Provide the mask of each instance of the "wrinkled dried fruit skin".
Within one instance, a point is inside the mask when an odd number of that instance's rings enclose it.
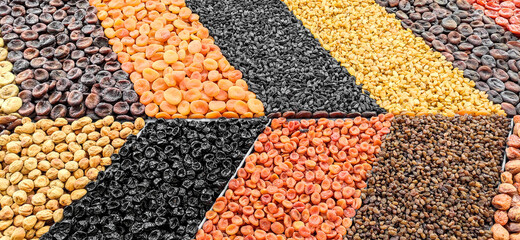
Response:
[[[515,160],[516,155],[512,155],[511,158],[509,154],[508,157],[509,160],[511,160],[507,162],[505,166],[505,170],[511,173],[511,174],[515,174],[520,173],[520,161],[516,160]],[[513,150],[513,152],[519,151],[518,150],[518,149]],[[509,147],[508,149],[510,149]]]
[[[509,238],[509,233],[505,228],[498,224],[496,224],[491,227],[491,231],[493,232],[493,239],[498,240],[508,240]]]
[[[507,211],[498,210],[495,212],[494,219],[495,223],[499,224],[503,226],[506,224],[507,224],[508,220],[509,220],[508,213]]]
[[[97,13],[109,42],[115,53],[104,57],[120,62],[107,62],[104,69],[120,67],[129,74],[135,91],[140,97],[139,102],[145,106],[144,112],[148,117],[163,118],[248,118],[264,116],[264,103],[256,98],[257,91],[250,91],[248,83],[243,79],[242,72],[231,65],[210,36],[208,30],[199,21],[199,16],[186,7],[184,1],[149,2],[141,0],[132,3],[114,2],[109,0],[90,0],[91,5],[97,7],[100,12]],[[112,103],[119,101],[122,96],[128,99],[129,95],[110,88],[114,84],[104,78],[99,84],[108,86],[102,95],[104,101]],[[100,62],[103,55],[94,55],[91,61]],[[127,112],[118,105],[114,113]],[[122,10],[123,14],[113,14]],[[147,8],[140,8],[146,3]]]
[[[356,78],[352,75],[321,46],[319,41],[299,21],[280,0],[224,0],[202,0],[198,1],[186,1],[187,7],[201,16],[199,20],[209,31],[215,39],[215,43],[221,50],[231,65],[242,72],[243,79],[247,81],[249,87],[266,106],[266,114],[274,118],[282,117],[289,118],[318,118],[327,117],[329,113],[337,111],[344,117],[346,113],[354,113],[373,112],[377,114],[385,110],[380,106],[382,102],[377,102],[356,83]],[[241,32],[249,34],[226,34],[229,32]],[[278,39],[291,39],[291,41],[282,41]]]
[[[499,194],[493,198],[492,203],[495,208],[501,210],[508,210],[510,207],[512,198],[509,196],[505,194]]]
[[[508,216],[511,221],[518,222],[520,221],[520,207],[513,207],[508,210]]]
[[[283,235],[288,238],[297,237],[295,231],[305,236],[318,236],[323,239],[329,231],[340,236],[345,235],[352,224],[351,218],[362,205],[361,190],[366,187],[367,175],[380,150],[381,140],[388,132],[393,118],[393,114],[381,114],[376,117],[368,118],[357,117],[352,119],[318,119],[293,121],[283,118],[273,119],[270,126],[260,135],[254,145],[255,152],[248,156],[243,167],[238,170],[236,178],[231,180],[223,197],[218,198],[212,209],[206,213],[206,220],[197,234],[196,239],[217,239],[211,236],[224,236],[232,238],[242,238],[255,233],[260,239],[264,235],[268,238]],[[359,136],[366,140],[356,145]],[[246,221],[241,221],[242,216],[248,217]],[[272,214],[276,219],[267,220]],[[247,192],[254,197],[249,200]],[[330,164],[323,163],[330,158]],[[263,210],[257,206],[266,206]],[[329,153],[324,149],[330,149]],[[231,196],[242,196],[236,198]]]
[[[100,172],[97,181],[86,184],[87,193],[79,200],[65,208],[62,221],[53,225],[44,239],[74,239],[78,231],[86,232],[90,230],[94,233],[90,236],[100,239],[106,236],[127,239],[192,239],[205,212],[209,209],[225,186],[267,122],[264,117],[251,120],[223,119],[207,122],[178,119],[166,121],[162,119],[148,123],[141,133],[139,137],[131,136],[119,152],[111,157],[112,164],[106,172]],[[112,219],[105,224],[104,216],[121,216]],[[85,209],[98,209],[84,214],[77,214]],[[75,222],[83,224],[69,229],[68,225]],[[148,228],[136,226],[158,226],[162,226]],[[101,208],[101,203],[106,204],[106,208]],[[152,217],[140,217],[148,215]]]
[[[499,192],[502,193],[507,194],[512,196],[513,195],[516,193],[518,193],[516,187],[509,183],[501,183],[499,186]]]
[[[395,118],[392,124],[390,133],[384,139],[381,152],[368,178],[368,187],[363,192],[363,205],[356,214],[352,227],[348,231],[346,239],[381,239],[380,236],[395,236],[401,239],[449,239],[453,236],[465,235],[467,239],[479,239],[486,240],[492,238],[493,234],[490,230],[495,212],[494,205],[505,211],[498,216],[500,223],[508,225],[506,210],[511,206],[512,197],[506,194],[494,195],[498,193],[497,186],[500,180],[501,165],[508,132],[510,120],[504,117],[494,116],[457,116],[453,118],[438,115],[413,117],[399,115]],[[419,229],[404,223],[410,220],[420,225],[453,223],[462,229]],[[509,235],[499,223],[495,235],[503,237]],[[419,215],[439,216],[435,219],[412,217],[414,212]],[[449,190],[449,189],[464,188],[464,197]],[[471,151],[472,147],[486,145],[486,151]],[[467,218],[455,220],[455,216],[461,216],[466,214],[471,215],[471,219]],[[420,182],[430,186],[425,189],[414,184]],[[426,209],[419,207],[428,202],[432,208]],[[460,171],[468,171],[469,175],[454,175]],[[477,208],[483,211],[477,214],[469,209]],[[460,203],[461,197],[469,202]],[[463,139],[456,136],[472,136]],[[398,217],[403,221],[392,221]],[[451,209],[447,215],[445,209]],[[441,209],[435,210],[436,205]],[[374,225],[366,223],[371,221]]]
[[[500,2],[487,4],[486,1],[474,1],[448,0],[438,3],[434,1],[399,1],[398,7],[392,4],[396,1],[386,0],[376,0],[382,7],[386,7],[387,13],[395,13],[396,18],[402,20],[401,26],[408,29],[417,37],[423,38],[432,49],[439,52],[449,61],[463,73],[464,77],[474,81],[472,85],[481,91],[488,93],[488,99],[496,104],[500,104],[505,112],[510,116],[520,113],[518,93],[519,91],[517,83],[520,78],[517,62],[520,58],[518,39],[512,32],[517,33],[519,29],[512,18],[510,31],[502,27],[498,19],[505,20],[505,24],[509,24],[503,14],[499,17]],[[497,11],[487,10],[479,4],[494,5],[498,7]],[[503,1],[504,4],[510,4],[516,9],[512,1]],[[494,13],[495,17],[488,17],[489,13]],[[439,47],[439,42],[443,43],[443,47]],[[496,17],[497,23],[492,19]]]
[[[457,65],[470,65],[472,60],[466,52],[451,49],[455,43],[448,44],[448,38],[460,41],[458,37],[443,35],[443,39],[432,34],[426,37],[431,43],[424,41],[423,37],[413,35],[414,32],[403,28],[419,29],[422,33],[426,27],[443,24],[453,26],[455,21],[443,16],[423,16],[424,12],[431,12],[433,8],[445,8],[446,3],[457,6],[454,1],[465,2],[458,0],[427,1],[423,0],[358,0],[329,2],[325,0],[313,0],[311,5],[308,0],[282,0],[288,7],[319,40],[325,49],[348,69],[379,104],[388,111],[394,113],[406,112],[410,114],[440,114],[451,116],[456,114],[477,113],[482,114],[493,113],[514,115],[517,97],[513,92],[511,102],[502,110],[500,104],[494,104],[485,93],[475,88],[474,78],[453,67],[457,64],[448,62],[456,60],[462,63]],[[409,19],[398,20],[379,4],[392,2],[393,6],[388,8],[393,13],[401,9],[398,15],[408,17],[408,10],[415,14],[414,20],[422,20],[410,27],[413,21]],[[453,87],[461,90],[451,98],[437,97],[449,94],[443,90],[431,92],[440,85]],[[510,77],[501,69],[500,78]],[[479,77],[475,70],[472,76]],[[421,18],[432,18],[431,22]],[[416,61],[416,59],[425,59],[425,61]],[[396,86],[408,86],[403,89]],[[471,23],[471,18],[465,20]],[[503,85],[503,81],[496,79]]]
[[[23,231],[3,232],[4,236],[14,239],[32,238],[31,236],[40,238],[52,224],[60,221],[63,217],[64,208],[85,195],[86,184],[96,179],[99,172],[104,171],[106,166],[110,165],[112,153],[118,152],[127,138],[133,134],[137,134],[144,126],[144,119],[138,118],[135,123],[127,122],[122,124],[114,121],[114,117],[110,116],[97,121],[84,117],[69,124],[65,118],[59,118],[54,121],[46,119],[33,122],[28,118],[20,119],[23,124],[13,129],[13,133],[0,136],[0,160],[1,165],[0,176],[0,229],[20,227],[20,220],[23,220]]]
[[[105,116],[98,115],[86,111],[87,95],[97,90],[95,78],[104,72],[103,76],[113,80],[122,78],[129,79],[129,75],[123,72],[113,56],[117,55],[112,51],[104,34],[102,26],[96,16],[97,12],[96,8],[89,5],[88,0],[72,1],[38,0],[36,5],[31,1],[4,0],[0,3],[0,7],[5,10],[2,14],[3,30],[2,34],[8,51],[7,56],[3,57],[3,51],[0,50],[0,79],[6,75],[1,72],[8,68],[13,70],[13,81],[20,85],[20,90],[31,90],[31,94],[19,92],[17,99],[25,102],[12,103],[2,107],[2,111],[16,112],[20,108],[20,114],[27,117],[50,118],[67,118],[70,122],[87,115],[97,120]],[[119,120],[131,121],[143,114],[112,114]],[[93,56],[101,55],[105,56],[95,62]],[[130,104],[140,104],[135,98]],[[3,61],[6,57],[12,64]],[[102,92],[106,87],[100,86]],[[0,88],[0,96],[4,92]]]

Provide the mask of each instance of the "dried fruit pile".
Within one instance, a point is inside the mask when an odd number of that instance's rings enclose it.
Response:
[[[136,119],[135,123],[128,122],[124,123],[114,122],[114,118],[110,116],[94,122],[89,117],[84,117],[69,124],[62,117],[55,120],[44,119],[34,123],[28,118],[22,118],[23,124],[15,128],[14,133],[0,136],[0,157],[1,161],[0,180],[0,229],[4,238],[11,239],[31,239],[38,238],[48,231],[50,225],[61,220],[63,216],[63,208],[75,200],[82,198],[86,194],[85,186],[105,170],[105,166],[110,165],[112,153],[117,153],[131,134],[136,134],[144,125],[144,120],[140,118]]]
[[[144,1],[140,0],[93,0],[89,2],[99,10],[97,15],[113,48],[122,64],[122,68],[129,74],[134,86],[135,91],[140,95],[140,102],[146,106],[146,114],[151,117],[162,118],[174,118],[183,117],[198,118],[239,117],[244,118],[259,117],[264,115],[263,103],[256,98],[255,92],[249,91],[247,82],[242,79],[242,72],[231,66],[209,35],[209,31],[199,21],[199,16],[186,7],[184,0],[161,1],[155,0]]]
[[[13,71],[16,75],[16,83],[20,85],[19,97],[23,100],[23,106],[17,111],[21,116],[28,116],[35,120],[43,118],[66,118],[70,120],[78,119],[84,116],[88,116],[95,120],[111,115],[120,120],[131,120],[144,114],[144,106],[140,103],[127,73],[121,70],[121,65],[117,60],[117,54],[113,52],[96,15],[97,11],[95,7],[89,6],[88,0],[45,0],[41,1],[33,0],[24,1],[18,0],[2,0],[0,4],[0,18],[1,32],[9,52],[6,59],[14,64]]]
[[[0,133],[4,133],[4,130],[13,130],[17,126],[21,124],[20,115],[16,112],[22,105],[22,100],[18,97],[19,89],[15,82],[15,76],[12,72],[13,65],[7,59],[8,52],[6,47],[2,38],[0,38]]]
[[[489,239],[491,235],[490,227],[493,223],[493,209],[491,203],[500,179],[500,172],[504,149],[509,128],[509,119],[501,116],[458,116],[450,118],[439,115],[431,116],[410,117],[401,115],[396,117],[392,123],[390,134],[385,137],[380,152],[371,172],[367,174],[368,188],[362,191],[363,205],[356,214],[353,226],[347,235],[347,239],[379,239],[383,236],[393,239],[465,239]]]
[[[383,111],[370,96],[368,92],[362,90],[360,86],[356,85],[354,77],[322,48],[319,43],[312,35],[295,17],[280,0],[187,0],[186,5],[201,16],[200,20],[210,31],[211,35],[215,37],[216,44],[221,47],[223,53],[231,64],[241,71],[250,88],[265,104],[267,113],[271,113],[275,116],[294,117],[302,118],[311,116],[314,112],[314,117],[327,117],[328,113],[339,112],[330,115],[337,117],[345,117],[344,113],[361,112],[375,112],[379,113]]]
[[[386,8],[388,12],[395,13],[398,19],[402,20],[403,27],[411,29],[416,37],[422,37],[433,49],[442,53],[446,60],[453,62],[453,66],[463,71],[464,77],[475,81],[476,88],[487,93],[489,100],[496,104],[500,104],[507,114],[511,116],[520,113],[520,87],[519,83],[520,77],[518,73],[520,65],[520,42],[512,33],[505,30],[483,14],[481,10],[476,10],[467,2],[463,0],[451,0],[430,2],[401,0],[401,1],[378,0],[377,2]]]
[[[510,240],[520,239],[520,196],[518,190],[520,187],[520,122],[520,116],[513,117],[514,127],[512,134],[508,137],[507,142],[508,146],[506,150],[507,156],[507,161],[505,165],[505,171],[501,175],[501,183],[498,188],[498,193],[493,199],[492,204],[496,210],[494,217],[495,225],[492,226],[493,238],[496,240]]]
[[[496,24],[500,25],[505,29],[510,31],[515,34],[520,34],[520,1],[516,0],[465,0],[472,5],[474,9],[483,10],[485,15],[495,20]]]
[[[463,77],[462,71],[457,70],[437,52],[432,51],[425,43],[423,39],[414,37],[412,33],[403,29],[400,22],[372,0],[329,1],[323,0],[283,0],[298,18],[302,20],[303,24],[313,32],[327,50],[354,74],[357,80],[377,101],[380,106],[391,112],[401,112],[405,111],[424,114],[428,113],[433,114],[439,113],[450,116],[455,114],[474,113],[484,114],[493,113],[504,114],[499,105],[495,105],[487,99],[487,95],[480,91],[473,88],[475,83]],[[415,4],[422,4],[436,2],[446,2],[446,0],[431,1],[417,0]],[[401,0],[409,3],[414,1]]]
[[[100,174],[97,181],[86,186],[88,193],[80,200],[75,202],[64,209],[64,219],[52,226],[48,234],[39,239],[87,239],[87,237],[98,239],[164,239],[168,240],[193,238],[204,215],[224,188],[245,156],[266,123],[265,118],[250,120],[219,120],[207,122],[177,119],[167,122],[160,120],[155,123],[149,123],[138,138],[132,138],[121,148],[120,152],[112,157],[113,163],[106,172]]]
[[[270,127],[267,127],[254,144],[254,153],[248,156],[244,167],[239,169],[236,178],[231,180],[224,196],[217,199],[212,209],[206,213],[207,220],[197,234],[196,239],[220,239],[228,237],[232,239],[288,239],[307,238],[313,236],[317,239],[339,239],[345,234],[352,223],[351,219],[362,205],[360,188],[366,188],[367,174],[372,168],[371,164],[376,160],[375,154],[379,153],[382,137],[389,132],[390,122],[393,118],[392,114],[380,115],[369,119],[360,117],[352,119],[338,120],[319,119],[315,120],[287,121],[283,118],[273,119]]]

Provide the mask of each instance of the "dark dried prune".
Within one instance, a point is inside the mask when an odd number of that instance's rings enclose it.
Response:
[[[92,93],[91,93],[86,97],[85,102],[85,106],[90,109],[94,109],[100,103],[101,99],[101,98],[98,94]]]
[[[68,72],[74,68],[75,66],[75,62],[71,59],[65,59],[62,64],[63,66],[63,71]]]
[[[47,101],[46,100],[42,100],[38,102],[35,107],[35,111],[38,116],[48,116],[52,109],[52,105]]]
[[[67,57],[70,53],[70,49],[65,45],[61,45],[57,47],[54,52],[54,57],[60,59]]]
[[[67,108],[66,106],[62,104],[59,104],[54,106],[50,113],[50,117],[51,119],[64,118],[67,116]]]
[[[139,97],[135,91],[131,89],[127,89],[129,90],[123,90],[122,94],[123,100],[130,104],[131,103],[137,102],[139,99]]]
[[[49,85],[46,83],[42,83],[44,84],[39,84],[35,86],[32,90],[32,96],[36,98],[41,98],[47,93],[49,89]]]
[[[86,38],[82,38],[77,41],[76,40],[76,45],[78,48],[79,49],[84,49],[91,46],[93,42],[93,39],[90,37],[84,37]]]
[[[70,69],[67,73],[67,78],[73,80],[80,78],[82,76],[83,72],[81,69],[77,68],[73,67],[75,68]]]
[[[36,69],[44,67],[43,68],[47,69],[45,70],[54,70],[58,68],[53,66],[55,65],[47,65],[48,68],[45,67],[45,66],[48,61],[49,60],[44,57],[38,57],[31,59],[30,64],[31,67]]]
[[[107,102],[116,102],[121,99],[122,95],[122,94],[121,90],[111,87],[107,87],[109,88],[104,89],[102,95],[103,100]]]
[[[113,107],[111,104],[101,102],[96,106],[94,110],[97,116],[98,115],[100,117],[104,117],[109,115],[112,113]]]
[[[65,29],[65,27],[62,22],[57,21],[53,21],[47,25],[47,31],[52,34],[55,34],[63,32]]]
[[[22,106],[18,111],[18,113],[22,116],[29,116],[33,113],[35,109],[35,105],[31,102],[24,102]]]
[[[24,41],[30,41],[38,39],[38,35],[39,36],[37,32],[32,30],[25,30],[20,34],[20,38]]]
[[[90,55],[91,55],[95,54],[99,52],[99,48],[94,46],[91,46],[89,47],[85,49],[84,48],[84,52]]]
[[[79,118],[85,115],[86,108],[85,108],[84,104],[80,104],[75,106],[70,107],[68,113],[70,117],[75,118]]]
[[[23,53],[23,55],[24,59],[29,60],[33,60],[31,59],[35,58],[39,56],[39,50],[35,48],[26,48]]]
[[[25,42],[21,40],[17,39],[16,39],[7,43],[8,50],[11,51],[23,51],[25,48]]]
[[[47,47],[40,50],[40,56],[47,58],[51,59],[54,55],[54,51],[56,50],[52,47]]]
[[[23,52],[19,51],[9,51],[7,56],[7,60],[10,62],[17,62],[15,61],[19,60],[23,58]]]
[[[83,101],[83,93],[79,92],[81,91],[74,90],[72,91],[70,91],[67,98],[67,103],[71,106],[75,106],[80,105]]]
[[[59,78],[61,79],[57,79],[56,90],[61,91],[65,91],[69,89],[73,82],[65,78]]]
[[[127,114],[129,112],[130,108],[129,104],[126,102],[118,102],[113,106],[115,107],[113,109],[114,113],[121,115]]]
[[[142,116],[145,112],[145,107],[142,103],[138,102],[133,102],[130,108],[130,111],[133,116]]]
[[[62,97],[62,92],[58,91],[54,91],[49,97],[48,99],[51,104],[54,105],[58,103],[59,103],[59,102]]]
[[[85,52],[80,50],[74,50],[73,52],[72,50],[71,57],[70,55],[71,59],[76,60],[81,58],[85,56]]]

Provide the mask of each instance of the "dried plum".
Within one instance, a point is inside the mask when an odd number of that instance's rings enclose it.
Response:
[[[63,220],[53,225],[40,239],[56,240],[63,239],[190,239],[194,237],[200,223],[209,209],[249,150],[257,135],[261,133],[266,123],[265,117],[251,120],[222,119],[206,122],[200,122],[181,120],[160,120],[146,125],[139,137],[130,136],[118,153],[112,156],[112,165],[104,172],[100,172],[97,180],[86,184],[87,194],[81,199],[64,208]],[[218,158],[212,158],[209,165],[208,158],[217,148],[215,139],[219,139],[220,145],[234,153]],[[236,138],[227,138],[227,129],[235,129],[239,132],[248,132],[248,135],[240,135]],[[198,157],[191,157],[196,150]],[[212,136],[210,141],[206,136]]]

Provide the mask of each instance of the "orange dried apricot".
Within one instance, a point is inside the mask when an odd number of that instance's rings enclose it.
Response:
[[[207,102],[202,100],[196,100],[192,102],[191,101],[190,107],[190,111],[195,114],[206,114],[209,108]]]
[[[164,93],[164,97],[167,102],[174,106],[178,104],[182,101],[182,92],[175,88],[168,88]]]
[[[249,91],[247,83],[242,78],[242,73],[231,65],[222,54],[220,48],[214,44],[214,40],[209,35],[209,30],[199,22],[199,16],[186,7],[185,0],[152,0],[148,1],[138,0],[90,0],[89,2],[98,9],[97,16],[105,30],[104,31],[114,52],[118,53],[118,59],[121,64],[121,69],[128,73],[141,102],[147,103],[146,114],[167,118],[186,117],[195,118],[204,117],[211,118],[222,117],[246,118],[264,116],[263,104],[257,99],[255,94]]]

